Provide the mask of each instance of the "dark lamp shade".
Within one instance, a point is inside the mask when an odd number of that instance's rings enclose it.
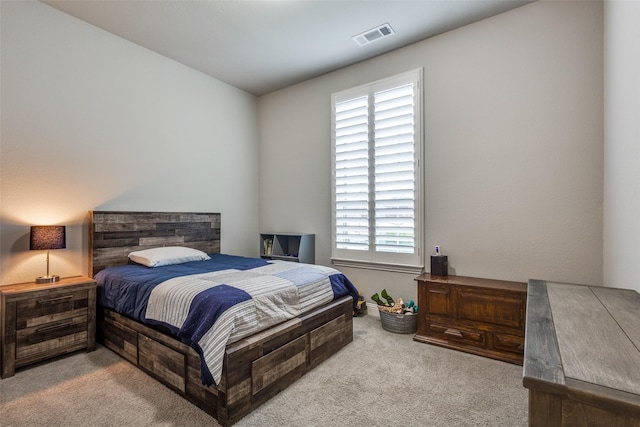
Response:
[[[66,248],[66,226],[32,226],[30,233],[30,250],[38,250],[61,249]]]

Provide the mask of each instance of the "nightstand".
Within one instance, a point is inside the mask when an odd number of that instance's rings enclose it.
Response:
[[[0,338],[2,346],[0,379],[13,376],[17,368],[85,348],[89,351],[95,350],[96,310],[96,282],[90,278],[78,276],[61,279],[56,283],[38,284],[31,282],[0,286]]]

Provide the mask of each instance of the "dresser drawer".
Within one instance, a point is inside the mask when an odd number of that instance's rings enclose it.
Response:
[[[524,337],[496,332],[494,334],[494,346],[496,350],[502,351],[509,352],[523,356],[524,354]]]
[[[455,342],[481,348],[487,347],[487,333],[484,331],[461,327],[454,325],[447,325],[430,322],[428,324],[428,335],[436,339],[448,342]]]

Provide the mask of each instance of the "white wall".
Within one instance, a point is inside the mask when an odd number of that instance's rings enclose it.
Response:
[[[0,283],[27,281],[45,273],[45,253],[28,251],[29,225],[67,224],[67,250],[51,251],[52,273],[63,275],[87,274],[88,235],[87,212],[91,210],[141,210],[222,212],[222,251],[257,256],[258,212],[257,102],[255,97],[83,22],[39,2],[3,2],[1,6],[1,80],[2,110],[0,158]]]
[[[640,292],[640,120],[640,55],[640,25],[640,2],[616,1],[605,1],[604,12],[605,86],[605,135],[604,166],[605,170],[604,187],[604,281],[607,286],[636,289]]]
[[[603,8],[600,2],[537,2],[259,98],[258,104],[260,139],[260,228],[264,231],[294,231],[316,233],[316,263],[330,264],[330,93],[419,67],[424,67],[426,182],[426,229],[424,240],[428,251],[437,243],[450,258],[450,274],[522,281],[532,278],[592,284],[602,284],[603,122]],[[415,276],[344,268],[366,298],[386,287],[394,297],[416,298]]]

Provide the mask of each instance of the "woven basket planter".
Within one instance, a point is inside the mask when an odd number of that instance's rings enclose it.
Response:
[[[417,331],[417,314],[400,314],[388,312],[381,310],[379,312],[383,329],[395,333],[399,333],[403,334],[414,333]]]

